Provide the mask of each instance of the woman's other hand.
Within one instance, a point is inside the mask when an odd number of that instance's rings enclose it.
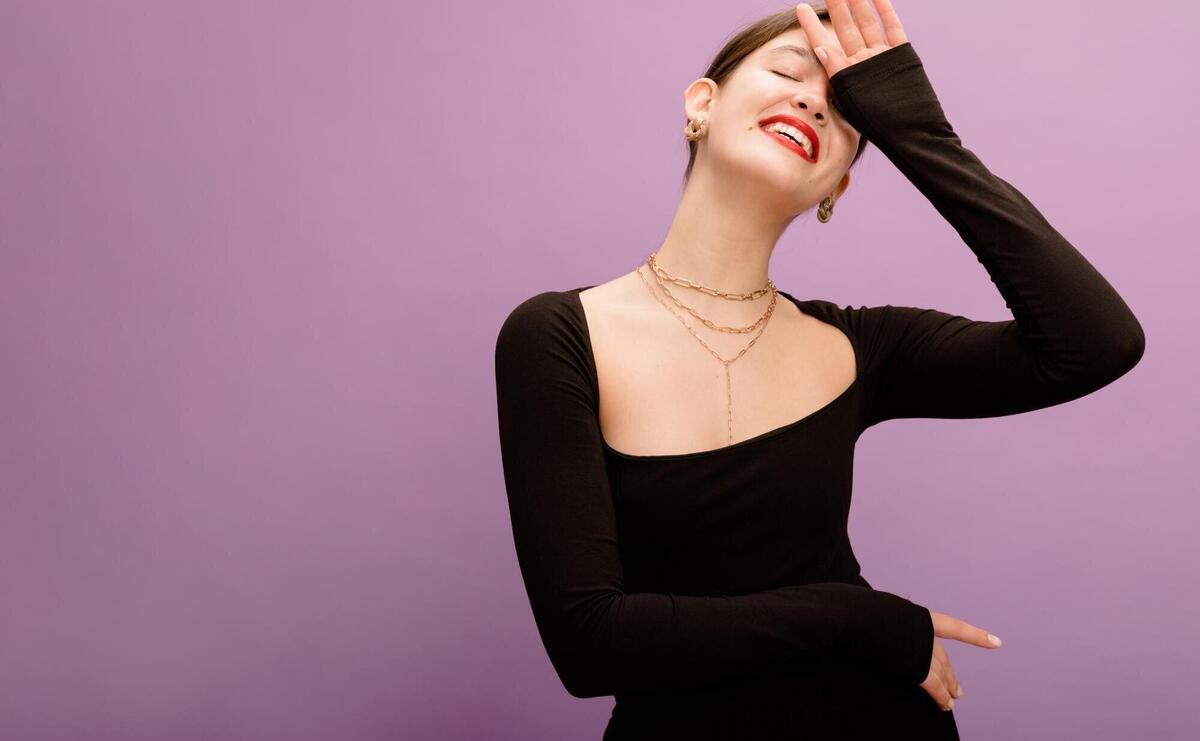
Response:
[[[998,648],[1001,644],[999,638],[984,630],[952,616],[930,610],[935,634],[930,669],[926,678],[920,685],[943,710],[952,710],[955,698],[962,696],[962,690],[945,649],[938,637],[947,638],[990,649]]]
[[[847,67],[909,41],[890,0],[828,0],[827,5],[830,20],[836,35],[829,33],[809,4],[801,3],[796,6],[797,16],[810,45],[821,61],[829,77]],[[883,25],[879,24],[870,6],[873,1]]]

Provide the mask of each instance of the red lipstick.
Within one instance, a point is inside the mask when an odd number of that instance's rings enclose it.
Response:
[[[759,122],[759,128],[774,139],[808,161],[815,163],[819,158],[819,139],[812,127],[797,117],[786,115],[774,115]],[[767,130],[763,127],[776,122],[783,122],[800,130],[811,142],[813,149],[813,154],[811,159],[803,148],[787,137]]]

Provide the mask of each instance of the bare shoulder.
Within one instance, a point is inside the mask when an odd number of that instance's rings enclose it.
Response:
[[[632,270],[609,281],[599,284],[580,292],[579,299],[584,308],[591,330],[596,333],[606,333],[612,330],[614,324],[621,324],[648,314],[653,304],[653,295],[648,292],[636,270]]]
[[[637,288],[645,294],[645,289],[640,287],[640,280],[636,271],[632,270],[606,282],[598,284],[580,292],[581,301],[589,308],[602,309],[607,306],[618,306],[639,298],[633,289]]]

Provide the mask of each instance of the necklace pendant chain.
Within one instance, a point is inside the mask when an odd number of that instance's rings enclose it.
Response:
[[[643,284],[653,297],[678,319],[692,336],[712,355],[723,364],[725,371],[725,382],[727,401],[727,444],[732,444],[733,431],[731,365],[753,347],[764,331],[777,305],[778,291],[768,276],[766,285],[762,288],[747,294],[727,293],[701,286],[682,278],[671,276],[656,263],[655,254],[651,253],[646,263],[651,270],[661,291],[675,304],[690,313],[703,324],[713,330],[738,334],[757,332],[745,347],[732,358],[724,358],[703,340],[681,315],[657,294],[643,275],[640,263],[635,269]],[[726,327],[718,325],[703,317],[694,309],[677,300],[666,286],[667,282],[698,290],[707,294],[731,300],[752,300],[770,294],[771,300],[763,315],[753,324],[743,327]]]

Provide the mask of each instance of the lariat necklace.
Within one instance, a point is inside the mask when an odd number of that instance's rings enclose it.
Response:
[[[693,337],[724,366],[727,401],[727,425],[728,431],[727,444],[732,444],[732,398],[730,365],[740,358],[754,345],[765,330],[776,306],[778,292],[773,282],[768,278],[765,286],[750,293],[742,294],[724,292],[696,284],[686,279],[673,276],[656,263],[656,253],[651,253],[646,262],[655,278],[660,289],[674,303],[687,311],[706,326],[717,331],[732,333],[744,333],[758,331],[745,347],[732,358],[725,359],[702,339],[680,314],[658,295],[646,280],[639,264],[635,269],[646,288],[656,300],[675,316]],[[694,309],[675,298],[667,287],[667,282],[703,292],[713,296],[736,301],[754,300],[770,293],[771,301],[763,315],[753,324],[743,327],[725,327],[700,316]]]

